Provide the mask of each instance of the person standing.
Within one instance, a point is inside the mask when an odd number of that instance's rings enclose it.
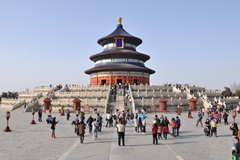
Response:
[[[236,159],[238,160],[240,157],[240,146],[239,137],[235,137],[234,140],[235,145],[236,147],[235,151]]]
[[[106,123],[106,127],[109,127],[109,129],[111,125],[110,122],[110,114],[109,111],[106,115],[106,119],[105,117]]]
[[[84,122],[82,121],[81,120],[78,126],[78,127],[79,132],[78,130],[80,138],[80,143],[83,143],[84,139],[85,129],[86,128]]]
[[[120,147],[121,143],[120,142],[122,138],[122,145],[125,146],[125,137],[124,139],[125,135],[125,125],[122,124],[122,121],[118,121],[120,122],[115,126],[117,127],[118,139],[118,144]]]
[[[163,137],[166,141],[167,139],[167,135],[169,131],[168,127],[169,123],[169,122],[166,116],[165,116],[163,120],[163,124],[162,122],[163,128],[162,129]]]
[[[210,122],[210,118],[208,118],[210,117],[206,118],[204,131],[206,136],[210,137],[211,135],[211,129]]]
[[[142,124],[142,119],[139,115],[138,120],[138,132],[140,128],[140,132],[141,132],[143,131],[142,127],[143,129]]]
[[[234,151],[236,147],[234,141],[234,139],[237,135],[238,137],[238,131],[239,131],[237,123],[233,123],[232,125],[231,123],[230,130],[232,130],[233,140],[233,144],[232,148]]]
[[[66,115],[68,121],[70,117],[70,111],[71,110],[67,109],[67,114]]]
[[[177,123],[175,119],[176,118],[172,118],[171,122],[172,132],[172,137],[175,137],[176,135],[176,131]]]
[[[41,122],[42,122],[42,110],[40,108],[38,111],[38,121]]]
[[[102,117],[98,112],[97,117],[96,119],[98,123],[98,132],[101,132],[102,126]]]
[[[212,118],[211,121],[211,135],[212,137],[214,133],[214,137],[217,137],[217,124],[214,118]]]
[[[176,136],[179,136],[179,130],[181,126],[181,121],[179,117],[177,115],[176,117],[177,126],[176,129]]]
[[[146,119],[147,118],[143,117],[142,124],[143,130],[143,134],[146,134]]]
[[[153,141],[153,145],[158,145],[158,141],[157,134],[158,126],[156,120],[154,120],[152,126],[152,131]]]
[[[135,131],[136,133],[139,132],[139,128],[138,119],[138,115],[136,113],[134,120]]]
[[[224,123],[226,125],[228,125],[228,116],[229,116],[225,111],[223,115]]]
[[[55,133],[56,123],[57,125],[58,121],[56,121],[56,117],[54,117],[51,124],[52,134],[52,138],[56,138]]]

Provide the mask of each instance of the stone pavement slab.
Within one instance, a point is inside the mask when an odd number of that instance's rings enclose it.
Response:
[[[127,123],[125,142],[126,146],[117,146],[117,134],[115,128],[107,128],[103,127],[102,132],[100,132],[97,141],[93,140],[92,135],[86,134],[85,137],[84,144],[80,144],[80,139],[74,132],[74,126],[71,125],[71,121],[67,121],[66,118],[56,113],[53,114],[59,121],[56,128],[56,139],[51,138],[51,132],[50,125],[45,122],[47,114],[43,114],[43,122],[35,125],[30,124],[32,117],[31,113],[11,112],[11,116],[9,123],[12,132],[7,133],[2,131],[6,126],[5,110],[0,109],[0,128],[3,128],[0,132],[0,159],[7,160],[58,160],[76,160],[80,159],[93,160],[97,159],[101,160],[135,159],[142,160],[159,158],[168,160],[183,160],[213,159],[226,160],[231,158],[232,133],[229,129],[229,125],[219,124],[218,127],[218,137],[205,137],[203,131],[203,127],[196,127],[195,125],[197,118],[195,115],[193,119],[187,119],[187,113],[183,113],[180,117],[182,124],[180,131],[180,137],[173,138],[168,135],[168,140],[159,140],[159,145],[152,145],[151,125],[155,114],[148,114],[147,123],[147,134],[135,133],[133,124],[132,127]],[[165,115],[170,119],[177,115],[169,113]],[[71,120],[76,116],[71,113]],[[229,124],[231,124],[231,117],[229,117]],[[35,115],[35,122],[37,119],[37,115]],[[237,122],[239,122],[239,115],[237,118]]]

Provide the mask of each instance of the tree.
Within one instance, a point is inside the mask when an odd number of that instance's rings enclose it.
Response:
[[[222,93],[223,96],[228,97],[233,95],[229,87],[224,87],[224,89],[225,89]]]
[[[235,83],[231,83],[233,84],[230,84],[231,91],[234,93],[238,90],[240,90],[240,84]]]
[[[235,96],[238,96],[240,99],[240,89],[238,89],[237,91],[236,89]]]

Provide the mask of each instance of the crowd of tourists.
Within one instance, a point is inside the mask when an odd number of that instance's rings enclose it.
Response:
[[[128,110],[124,111],[116,110],[114,114],[112,111],[107,113],[103,116],[102,114],[98,113],[93,116],[90,114],[86,119],[84,112],[79,112],[79,114],[76,114],[71,124],[74,126],[74,133],[80,137],[80,143],[84,143],[84,136],[86,132],[90,135],[92,135],[94,141],[97,141],[99,132],[101,132],[103,127],[110,128],[115,128],[118,135],[118,146],[122,145],[125,146],[125,129],[126,125],[133,127],[136,133],[146,134],[147,129],[152,133],[152,145],[158,145],[161,140],[167,140],[169,136],[173,138],[175,137],[179,137],[179,132],[181,125],[180,115],[179,110],[181,111],[178,107],[176,116],[169,118],[165,115],[155,115],[154,118],[149,120],[146,113],[146,110],[136,110],[134,114],[133,112]],[[205,110],[205,108],[201,108],[195,113],[197,118],[195,122],[196,127],[200,126],[202,127],[206,137],[217,137],[217,129],[218,125],[228,125],[228,119],[230,115],[229,111],[223,110],[219,110],[219,108],[213,108]],[[240,144],[239,139],[240,135],[240,131],[236,122],[235,121],[238,112],[236,110],[232,110],[231,115],[233,119],[233,123],[231,124],[229,129],[232,131],[232,159],[240,160]],[[56,117],[52,117],[50,113],[45,121],[51,125],[52,134],[52,138],[56,138],[55,131],[57,123]],[[43,111],[39,110],[38,115],[39,116],[38,121],[42,123],[42,112]],[[152,122],[150,129],[147,125],[147,119]],[[66,115],[68,121],[70,117],[70,112],[68,109]],[[188,112],[188,118],[193,118],[191,111]]]

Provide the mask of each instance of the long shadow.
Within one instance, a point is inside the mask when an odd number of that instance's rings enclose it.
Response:
[[[232,137],[234,135],[228,135],[230,134],[226,135],[217,135],[217,137]]]
[[[94,144],[103,143],[107,143],[116,142],[117,144],[117,141],[109,140],[102,141],[102,140],[103,139],[92,142],[83,142],[86,144]]]
[[[204,133],[199,133],[201,134],[186,134],[184,135],[180,134],[180,137],[177,138],[181,139],[179,138],[183,139],[187,138],[200,137],[205,136]]]
[[[196,143],[198,142],[176,142],[176,141],[172,143],[165,143],[168,145],[176,145],[174,144],[178,145],[179,143],[179,145],[183,144],[187,144]]]
[[[129,137],[133,137],[144,136],[148,135],[148,136],[152,134],[145,134],[137,133],[135,134],[127,134],[124,136]]]
[[[194,131],[185,130],[181,131],[181,130],[178,132],[185,133],[190,133]]]
[[[148,146],[152,146],[154,144],[148,144],[150,143],[146,144],[135,144],[127,145],[126,143],[126,146],[133,147],[139,147]],[[161,143],[157,144],[160,145],[160,144]]]

